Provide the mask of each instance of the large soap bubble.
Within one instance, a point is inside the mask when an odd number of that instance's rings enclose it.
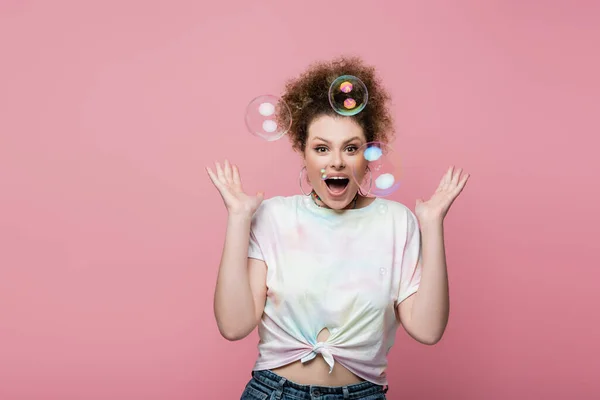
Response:
[[[250,133],[267,141],[272,141],[277,140],[284,136],[290,129],[292,122],[291,112],[289,108],[279,97],[271,95],[263,95],[257,97],[250,102],[246,109],[245,123]]]
[[[399,189],[400,185],[401,171],[401,166],[399,157],[395,151],[387,144],[380,142],[369,142],[360,147],[357,151],[357,156],[362,158],[362,162],[356,163],[353,169],[353,178],[359,187],[362,194],[366,196],[373,196],[382,197],[387,196]]]

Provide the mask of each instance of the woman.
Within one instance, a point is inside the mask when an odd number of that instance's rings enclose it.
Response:
[[[229,340],[241,340],[258,326],[259,355],[241,399],[384,399],[387,391],[387,353],[393,344],[395,332],[400,324],[417,341],[431,346],[440,340],[447,324],[449,312],[448,284],[443,237],[443,218],[465,185],[469,175],[451,167],[443,177],[437,190],[428,201],[417,200],[414,214],[406,206],[390,200],[363,196],[352,176],[353,171],[368,172],[367,164],[358,152],[361,145],[372,141],[389,142],[393,122],[387,107],[389,96],[376,78],[374,69],[357,58],[342,58],[330,62],[313,64],[304,74],[288,83],[283,99],[292,111],[292,126],[288,134],[294,148],[303,156],[300,186],[305,172],[312,189],[308,195],[278,196],[263,201],[263,193],[249,195],[243,192],[238,168],[227,161],[206,170],[223,199],[228,211],[227,233],[216,285],[214,311],[220,333]],[[362,112],[354,116],[341,116],[335,113],[328,102],[328,87],[340,75],[355,75],[364,82],[369,92],[369,102]]]

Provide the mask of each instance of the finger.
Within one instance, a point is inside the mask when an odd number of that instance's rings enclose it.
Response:
[[[470,176],[470,174],[465,174],[461,180],[459,184],[460,192],[464,188]]]
[[[451,181],[454,170],[454,166],[451,166],[446,173],[444,177],[445,183],[447,186]]]
[[[457,186],[462,172],[462,168],[459,168],[457,172],[453,175],[451,182],[451,186],[454,187],[456,187]]]
[[[226,158],[224,165],[224,173],[226,180],[228,183],[232,183],[233,179],[232,178],[232,173],[231,166],[228,160]]]
[[[220,190],[222,187],[222,185],[219,179],[212,170],[208,167],[206,167],[206,170],[211,180],[215,186],[216,188]]]
[[[438,187],[438,190],[440,190],[444,188],[447,178],[449,170],[447,170],[444,174],[440,180]]]
[[[233,182],[236,186],[240,186],[241,188],[241,178],[239,174],[239,171],[236,165],[233,165],[232,168]]]
[[[223,171],[219,162],[216,162],[215,165],[216,165],[217,175],[219,179],[222,183],[225,183],[226,181]]]
[[[440,180],[440,181],[436,190],[436,192],[439,191],[443,190],[444,186],[445,178],[445,174]]]
[[[450,167],[443,176],[441,180],[439,185],[438,190],[446,190],[448,185],[449,179],[452,173],[453,167]]]
[[[459,195],[462,191],[466,184],[470,176],[469,174],[465,174],[461,179],[457,185],[455,189],[455,197]]]

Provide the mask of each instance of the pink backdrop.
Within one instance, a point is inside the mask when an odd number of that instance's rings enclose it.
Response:
[[[265,144],[245,131],[244,106],[256,95],[280,92],[285,79],[301,71],[310,61],[342,54],[358,54],[377,66],[393,96],[398,135],[395,145],[405,160],[405,188],[392,197],[414,209],[414,198],[431,194],[449,164],[464,166],[473,176],[445,222],[453,314],[444,339],[434,347],[421,346],[400,330],[390,357],[390,399],[591,399],[600,396],[599,370],[598,269],[598,170],[599,49],[598,2],[588,1],[335,1],[87,1],[2,1],[0,9],[0,400],[238,399],[256,357],[256,334],[233,344],[219,337],[212,311],[212,296],[224,234],[226,212],[203,167],[226,157],[239,163],[248,191],[264,189],[267,196],[298,194],[297,179],[300,163],[285,140]]]

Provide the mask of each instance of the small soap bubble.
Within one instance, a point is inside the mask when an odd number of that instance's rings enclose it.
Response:
[[[344,100],[344,107],[347,109],[354,109],[356,106],[356,101],[353,99],[349,98],[349,99]]]
[[[383,154],[382,149],[376,146],[371,146],[373,147],[367,147],[364,152],[364,156],[365,160],[370,161],[368,162],[377,161]]]
[[[352,91],[353,86],[351,82],[345,81],[340,84],[340,90],[344,93],[348,93],[351,91]]]
[[[322,180],[326,180],[328,177],[327,173],[326,175],[326,171],[325,169],[322,169],[320,170],[321,174],[321,178]]]
[[[266,103],[261,103],[259,106],[259,111],[260,115],[265,116],[265,117],[273,115],[275,111],[275,107],[272,103],[264,102]]]
[[[381,275],[384,275],[386,273],[386,269],[382,267],[381,269],[380,267],[380,271],[379,271]]]
[[[376,179],[376,187],[383,190],[386,190],[390,188],[394,185],[395,181],[395,179],[393,175],[389,173],[385,173],[381,175]]]
[[[349,75],[343,75],[334,80],[330,86],[328,95],[330,104],[336,113],[346,116],[356,115],[364,109],[368,101],[368,91],[366,86],[360,79],[355,76]]]
[[[268,133],[272,133],[276,131],[277,129],[277,125],[275,121],[271,120],[265,120],[263,123],[263,130]]]
[[[355,163],[353,171],[353,178],[359,186],[362,195],[366,196],[381,197],[388,196],[400,188],[401,169],[400,159],[396,152],[387,144],[380,142],[369,142],[360,147],[357,151],[356,155],[362,158],[361,162]]]
[[[378,204],[377,211],[381,214],[386,214],[388,210],[388,206],[385,204],[380,204],[379,206]]]
[[[271,95],[262,95],[252,100],[246,108],[245,122],[250,133],[267,141],[271,141],[278,140],[288,132],[292,123],[291,113],[289,107],[279,97]]]

